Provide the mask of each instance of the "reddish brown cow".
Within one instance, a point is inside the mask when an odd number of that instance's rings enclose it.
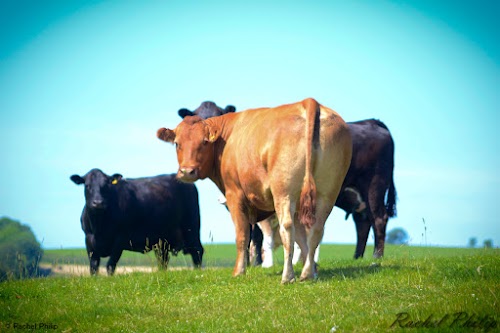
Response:
[[[203,120],[198,117],[187,117],[173,130],[162,128],[156,134],[162,140],[175,143],[179,165],[177,176],[182,181],[191,182],[209,177],[225,195],[236,231],[237,258],[233,272],[235,276],[245,273],[249,238],[249,226],[277,212],[284,249],[284,268],[281,283],[295,282],[292,260],[294,240],[298,241],[307,252],[307,256],[301,275],[300,280],[315,278],[317,274],[313,255],[323,235],[324,224],[335,203],[351,160],[352,144],[348,127],[342,118],[334,111],[321,105],[313,99],[306,99],[302,102],[271,108],[255,109]]]

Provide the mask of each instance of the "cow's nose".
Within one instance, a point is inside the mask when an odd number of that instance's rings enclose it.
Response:
[[[194,176],[196,174],[196,170],[193,168],[181,168],[180,170],[183,175],[186,176]]]
[[[98,199],[96,199],[92,201],[92,206],[96,208],[98,208],[102,207],[103,203],[103,201]]]

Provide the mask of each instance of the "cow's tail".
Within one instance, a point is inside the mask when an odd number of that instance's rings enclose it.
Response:
[[[394,143],[392,139],[392,137],[390,137],[390,144],[391,142],[390,149],[390,156],[391,166],[390,164],[391,171],[391,175],[389,187],[387,195],[386,207],[386,211],[389,218],[394,217],[395,217],[397,213],[396,208],[396,200],[397,196],[394,181],[394,171],[393,173],[394,167]],[[384,125],[383,127],[388,130],[388,128]]]
[[[303,105],[306,111],[306,131],[305,135],[306,139],[305,145],[306,149],[305,156],[305,175],[300,196],[299,219],[304,226],[311,227],[316,221],[316,197],[317,193],[316,186],[313,176],[313,170],[314,166],[313,153],[314,148],[319,145],[319,126],[320,106],[316,100],[310,98],[303,101]]]
[[[387,214],[389,218],[396,216],[397,213],[396,208],[396,191],[394,183],[393,176],[391,178],[391,182],[389,186],[387,197],[386,208]]]

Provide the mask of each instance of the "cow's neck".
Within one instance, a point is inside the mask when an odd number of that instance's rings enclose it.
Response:
[[[224,150],[225,143],[219,138],[214,144],[214,160],[212,168],[212,172],[210,173],[209,178],[214,182],[221,192],[225,195],[225,187],[223,179],[221,173],[221,157]]]
[[[219,129],[220,135],[216,142],[214,144],[214,162],[211,173],[209,177],[216,185],[225,196],[225,186],[224,181],[221,174],[221,164],[222,156],[227,140],[231,134],[233,127],[234,119],[237,114],[231,113],[218,117],[205,120],[209,126],[213,126]]]

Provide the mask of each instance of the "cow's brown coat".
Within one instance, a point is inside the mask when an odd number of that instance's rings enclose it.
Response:
[[[276,212],[280,225],[280,233],[283,241],[285,261],[282,279],[283,283],[295,281],[292,263],[294,239],[309,251],[301,276],[301,280],[316,277],[316,268],[312,257],[323,235],[324,224],[334,205],[350,163],[352,150],[351,136],[347,125],[336,112],[319,104],[312,98],[300,102],[272,108],[255,109],[203,120],[198,117],[187,117],[173,130],[162,128],[156,133],[161,140],[176,143],[179,166],[178,179],[191,182],[209,177],[225,195],[236,230],[237,257],[233,275],[239,275],[245,273],[249,232],[248,223],[254,223]]]

